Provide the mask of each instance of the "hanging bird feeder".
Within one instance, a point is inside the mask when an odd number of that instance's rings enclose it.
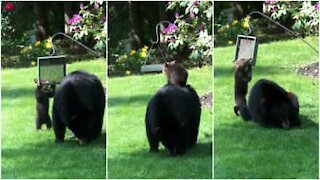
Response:
[[[54,86],[57,84],[59,84],[66,75],[66,56],[64,55],[59,56],[55,56],[55,52],[56,52],[53,44],[53,40],[56,36],[61,35],[62,35],[70,40],[71,40],[82,47],[86,49],[97,57],[101,54],[94,51],[88,47],[77,41],[72,38],[72,37],[65,34],[61,32],[57,32],[59,33],[54,34],[51,39],[52,51],[53,52],[49,54],[49,56],[38,57],[37,59],[38,71],[38,79],[33,80],[37,83],[38,86],[45,85],[50,86]]]
[[[54,85],[59,84],[66,75],[66,56],[46,56],[44,57],[39,57],[37,58],[38,66],[38,85]]]
[[[161,25],[168,24],[172,23],[168,21],[162,21],[157,24],[155,30],[156,28],[156,34],[157,40],[155,41],[150,40],[152,45],[148,51],[147,57],[145,62],[144,63],[141,68],[141,73],[147,73],[158,72],[162,72],[163,64],[165,62],[166,62],[164,53],[163,52],[159,45],[160,41],[159,39],[160,39],[159,29]],[[151,54],[151,50],[155,47],[157,48],[155,49],[159,51],[162,58],[163,63],[161,64],[152,64],[150,54]],[[154,59],[153,62],[155,62]]]
[[[257,55],[258,45],[257,38],[254,36],[243,35],[239,35],[237,36],[236,47],[235,60],[243,58],[248,59],[252,59],[251,65],[255,65]]]
[[[255,65],[257,56],[258,46],[258,42],[256,37],[251,35],[250,35],[252,31],[251,30],[250,24],[248,21],[248,32],[243,32],[243,35],[239,35],[237,36],[236,47],[235,57],[234,61],[244,58],[245,59],[251,59],[251,64],[254,65]],[[247,18],[251,17],[248,14]]]
[[[249,32],[243,32],[243,35],[239,35],[237,36],[236,49],[235,57],[234,61],[241,58],[251,58],[252,60],[251,64],[255,66],[257,56],[258,46],[258,41],[256,37],[251,35],[250,35],[252,31],[249,22],[248,31]],[[278,22],[272,19],[266,15],[258,11],[253,11],[248,14],[247,17],[251,17],[253,14],[257,14],[270,21],[286,31],[292,35],[300,39],[318,54],[319,53],[318,49],[315,48],[298,34],[292,31],[284,26]]]

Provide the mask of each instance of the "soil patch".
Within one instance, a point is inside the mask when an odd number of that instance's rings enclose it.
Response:
[[[297,70],[298,72],[299,73],[306,76],[314,78],[317,77],[319,77],[319,62],[314,62],[316,63],[313,63],[304,67],[297,68],[299,69]]]
[[[202,106],[205,106],[212,107],[212,102],[213,104],[212,100],[213,102],[212,97],[212,92],[210,92],[200,97],[200,101]]]

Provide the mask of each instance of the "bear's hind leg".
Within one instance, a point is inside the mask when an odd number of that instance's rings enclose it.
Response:
[[[52,116],[53,120],[53,127],[55,135],[55,142],[57,143],[64,142],[64,138],[66,129],[66,126],[62,121],[60,117],[55,108],[54,106],[53,108],[53,112]]]

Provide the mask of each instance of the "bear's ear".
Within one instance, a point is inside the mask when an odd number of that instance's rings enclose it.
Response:
[[[168,61],[167,63],[166,61],[164,64],[164,67],[168,67],[169,65]]]
[[[287,97],[289,101],[290,102],[291,102],[294,107],[298,109],[299,109],[299,106],[298,97],[296,96],[297,95],[291,92],[289,92],[287,93]]]
[[[289,92],[288,91],[287,96],[290,101],[294,96],[295,95],[291,92]]]

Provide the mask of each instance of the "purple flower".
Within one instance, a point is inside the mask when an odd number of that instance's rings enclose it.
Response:
[[[84,9],[85,8],[83,4],[84,3],[80,3],[80,9]]]
[[[74,26],[70,28],[72,32],[77,32],[81,29],[77,26]]]
[[[196,1],[198,0],[194,1],[192,5],[194,6],[198,6],[198,1]]]
[[[192,11],[190,11],[190,15],[189,15],[191,19],[192,17],[192,20],[195,16],[194,12]]]
[[[179,13],[177,11],[175,14],[175,18],[178,19],[180,18]]]
[[[94,9],[98,9],[99,7],[99,3],[98,2],[94,2],[94,6],[93,4]]]
[[[81,22],[82,16],[81,18],[80,14],[74,14],[72,18],[70,20],[69,18],[68,24],[72,24],[70,25],[76,24]]]
[[[167,37],[167,42],[171,43],[172,42],[176,39],[172,36],[168,36],[170,37]]]
[[[164,34],[168,34],[175,33],[178,29],[178,28],[175,24],[171,23],[170,23],[167,28],[163,29],[162,32]]]
[[[202,25],[201,25],[197,27],[198,32],[203,31],[204,30],[204,26]]]
[[[268,0],[266,1],[265,2],[265,3],[270,5],[275,3],[277,1],[275,0]]]
[[[314,6],[316,10],[320,10],[320,4],[318,3],[317,2]]]
[[[271,12],[274,12],[278,9],[276,5],[272,5],[271,8]]]

